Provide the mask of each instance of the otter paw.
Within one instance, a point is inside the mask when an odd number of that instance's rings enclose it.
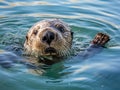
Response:
[[[96,35],[94,39],[93,39],[91,43],[95,45],[105,46],[105,45],[110,39],[111,38],[107,35],[103,33],[100,33],[96,34]]]

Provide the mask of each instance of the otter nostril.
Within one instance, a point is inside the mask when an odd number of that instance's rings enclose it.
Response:
[[[47,31],[49,32],[45,32],[47,33],[43,36],[42,41],[45,42],[50,45],[50,43],[54,40],[55,36],[53,32]]]
[[[51,39],[49,40],[54,40],[54,33],[50,33],[49,38]]]
[[[42,41],[46,41],[47,39],[47,37],[45,35],[42,39]]]

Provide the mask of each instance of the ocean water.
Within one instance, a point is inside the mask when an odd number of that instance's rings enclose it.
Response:
[[[100,32],[107,33],[111,38],[110,42],[107,44],[107,48],[104,49],[101,53],[97,54],[93,57],[89,58],[86,60],[79,60],[79,58],[73,59],[68,59],[61,62],[55,64],[46,69],[42,72],[38,72],[38,74],[31,73],[24,65],[17,65],[11,69],[7,69],[0,67],[0,90],[67,90],[120,90],[120,33],[120,10],[119,6],[120,4],[120,0],[57,0],[4,0],[0,0],[0,50],[4,50],[4,48],[10,45],[18,45],[23,46],[24,41],[26,33],[32,25],[38,21],[45,19],[56,18],[62,19],[64,21],[69,24],[71,28],[74,33],[73,44],[73,48],[76,54],[77,53],[88,47],[90,42],[93,38],[96,33]]]

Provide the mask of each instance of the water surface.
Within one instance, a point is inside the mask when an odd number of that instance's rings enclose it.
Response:
[[[107,46],[108,48],[104,49],[102,53],[95,55],[95,56],[83,61],[79,61],[79,58],[73,61],[71,59],[52,65],[49,69],[45,70],[45,73],[41,75],[41,74],[36,75],[28,72],[28,70],[25,66],[19,65],[11,69],[5,69],[0,66],[0,87],[3,90],[59,90],[67,90],[65,89],[72,90],[120,90],[120,64],[119,66],[120,60],[120,20],[119,15],[120,17],[120,7],[119,9],[120,1],[118,0],[63,0],[58,1],[54,0],[0,0],[0,49],[3,50],[6,46],[13,45],[18,45],[23,46],[24,41],[26,33],[32,25],[38,21],[45,19],[52,18],[59,18],[68,23],[74,33],[73,47],[76,54],[86,48],[96,33],[101,32],[106,33],[110,35],[111,39]]]

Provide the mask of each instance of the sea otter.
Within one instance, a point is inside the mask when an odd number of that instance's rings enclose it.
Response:
[[[24,44],[25,50],[28,54],[35,55],[36,57],[41,56],[47,56],[62,57],[68,55],[70,51],[72,43],[72,38],[73,32],[71,31],[69,25],[64,22],[59,19],[47,19],[49,20],[44,20],[39,22],[32,26],[30,30],[28,32],[26,36],[26,39]]]
[[[43,60],[45,64],[51,64],[52,61],[56,62],[58,61],[58,58],[66,57],[66,56],[70,55],[72,43],[73,35],[73,31],[72,33],[71,29],[68,24],[59,19],[46,19],[48,20],[43,20],[37,23],[31,27],[26,36],[26,39],[24,44],[25,52],[27,55],[34,56],[37,58],[42,57],[53,57],[51,58],[55,60]],[[83,57],[84,58],[89,58],[87,57],[92,56],[102,50],[107,42],[111,39],[110,38],[107,34],[102,33],[98,33],[95,37],[91,42],[90,46],[82,53],[84,54],[79,53],[77,57],[79,58]],[[2,61],[5,65],[5,61],[4,63],[3,60],[0,60],[0,62]],[[29,63],[26,64],[31,66],[31,64],[27,64]],[[55,59],[56,57],[57,59]],[[30,61],[29,59],[28,61]],[[25,61],[24,63],[26,63]],[[22,62],[23,64],[23,61]],[[0,63],[1,64],[3,63]],[[7,64],[8,66],[8,63]]]
[[[47,19],[49,20],[44,20],[37,23],[31,27],[26,36],[26,39],[24,44],[25,50],[28,54],[33,55],[35,55],[37,57],[45,56],[62,57],[66,56],[70,54],[71,47],[72,45],[73,33],[70,28],[69,25],[62,21],[63,20],[57,19]],[[103,46],[109,41],[109,36],[105,34],[101,33],[98,33],[95,37],[91,43],[92,45]]]

